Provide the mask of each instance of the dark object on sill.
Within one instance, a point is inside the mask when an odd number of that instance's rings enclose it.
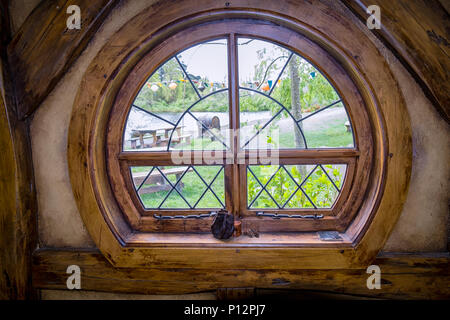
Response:
[[[226,211],[227,210],[222,210],[218,211],[216,216],[211,226],[211,231],[215,238],[223,240],[229,239],[233,234],[235,230],[234,223],[234,216]]]
[[[320,231],[318,232],[319,238],[320,240],[325,241],[343,241],[343,239],[339,234],[337,231]]]

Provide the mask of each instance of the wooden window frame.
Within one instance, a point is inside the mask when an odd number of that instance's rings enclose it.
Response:
[[[143,11],[110,38],[97,54],[83,76],[74,105],[68,136],[68,159],[71,182],[80,214],[94,242],[109,262],[118,267],[197,268],[219,269],[225,266],[229,268],[282,269],[327,269],[364,267],[373,260],[386,241],[399,216],[406,197],[412,163],[411,130],[405,102],[384,58],[363,32],[343,18],[329,21],[329,11],[318,2],[289,1],[271,2],[270,8],[262,1],[237,0],[225,9],[221,3],[207,2],[194,7],[188,2],[176,0],[157,4]],[[342,241],[321,241],[316,232],[262,232],[259,238],[240,237],[228,242],[220,241],[206,234],[164,232],[160,233],[139,231],[125,218],[114,194],[107,171],[106,140],[110,115],[119,91],[135,66],[152,50],[165,39],[187,28],[222,19],[252,19],[271,22],[292,30],[324,49],[350,77],[364,101],[372,129],[373,147],[372,167],[367,188],[358,212],[342,233]],[[200,224],[209,226],[210,221],[202,220]],[[146,221],[140,220],[137,225],[144,225]]]
[[[205,221],[176,219],[168,220],[163,223],[152,216],[155,214],[172,215],[204,214],[212,211],[205,209],[145,209],[134,189],[130,172],[130,166],[175,166],[170,151],[122,151],[125,127],[129,112],[138,93],[152,73],[165,63],[171,57],[196,44],[219,38],[227,38],[228,48],[228,78],[229,112],[231,129],[238,129],[240,125],[237,37],[254,38],[269,41],[285,47],[310,61],[327,78],[338,93],[345,106],[351,122],[355,146],[351,148],[291,149],[282,149],[278,151],[280,164],[322,164],[333,163],[346,164],[347,168],[342,190],[331,209],[247,209],[247,189],[246,168],[249,163],[249,157],[257,151],[243,149],[237,144],[240,140],[238,134],[231,137],[231,151],[224,151],[224,156],[218,164],[224,164],[225,169],[225,208],[243,222],[244,229],[251,228],[259,232],[328,231],[344,231],[357,213],[363,200],[371,170],[373,153],[372,130],[364,102],[352,80],[334,58],[322,48],[302,35],[288,29],[266,22],[251,20],[237,20],[215,21],[187,28],[164,40],[140,60],[129,74],[118,93],[112,110],[108,126],[107,149],[108,172],[116,199],[124,215],[135,230],[143,232],[210,232],[211,218],[205,218]],[[274,213],[310,215],[323,215],[323,219],[273,219],[269,217],[256,217],[258,211]],[[200,159],[196,154],[202,155],[202,151],[191,151],[193,158]],[[204,159],[202,165],[211,163],[210,159]],[[233,164],[225,164],[231,157]]]

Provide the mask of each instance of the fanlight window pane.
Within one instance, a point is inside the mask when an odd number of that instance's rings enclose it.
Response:
[[[244,89],[239,89],[241,110],[267,110],[265,111],[246,111],[240,113],[240,139],[242,147],[248,149],[262,149],[305,148],[305,140],[302,133],[300,125],[295,121],[283,107],[275,101],[257,92]],[[293,139],[293,132],[296,139]]]
[[[183,209],[224,208],[225,199],[224,198],[224,171],[222,166],[158,166],[152,167],[146,166],[130,167],[130,169],[135,189],[141,202],[146,209]]]
[[[258,148],[262,141],[267,140],[270,135],[273,142],[268,148],[294,148],[298,149],[309,148],[331,148],[338,147],[345,148],[354,146],[352,127],[345,108],[338,94],[324,76],[309,62],[291,51],[270,42],[254,39],[240,38],[239,43],[240,94],[241,142],[241,148]],[[260,141],[256,144],[250,140]],[[254,137],[255,133],[261,137]]]
[[[229,118],[227,41],[223,38],[199,44],[183,51],[167,61],[153,73],[140,90],[129,113],[124,134],[123,150],[128,151],[163,151],[173,149],[195,149],[199,146],[204,149],[221,150],[229,148],[229,135],[224,133],[228,125]]]
[[[346,172],[346,164],[328,164],[326,165],[313,165],[247,166],[247,195],[248,201],[247,206],[251,209],[304,209],[331,208],[335,202],[341,190]]]
[[[227,44],[227,39],[217,39],[194,46],[178,54],[177,57],[183,66],[189,76],[189,78],[194,84],[198,92],[201,96],[205,96],[217,90],[227,88],[228,86]]]
[[[174,135],[170,143],[170,149],[197,150],[228,150],[230,145],[229,140],[229,101],[227,88],[222,90],[208,96],[194,104],[190,110],[184,115],[177,126],[177,130],[184,134],[180,136]],[[180,143],[179,138],[188,139],[185,143]]]
[[[239,86],[254,89],[258,91],[268,93],[278,75],[289,58],[291,52],[284,48],[273,43],[256,39],[242,38],[238,38],[238,45],[239,73]]]
[[[323,111],[318,114],[301,121],[304,134],[308,143],[308,148],[336,148],[334,147],[350,148],[354,147],[352,128],[345,109],[340,102],[336,106]]]

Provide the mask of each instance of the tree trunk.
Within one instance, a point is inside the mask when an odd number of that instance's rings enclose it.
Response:
[[[293,56],[289,64],[289,70],[291,82],[291,111],[296,120],[298,120],[302,118],[300,98],[300,78],[298,74],[298,58],[295,56]],[[298,127],[294,124],[295,128],[295,144],[296,148],[305,148],[304,140],[300,131]],[[303,131],[303,125],[300,121],[299,126]]]
[[[300,78],[298,72],[298,58],[294,55],[289,63],[289,73],[291,81],[291,110],[292,114],[297,121],[302,118],[301,106],[300,99]],[[298,128],[293,122],[295,136],[294,138],[295,142],[295,146],[297,149],[301,149],[305,148],[305,144],[301,133],[299,127],[303,130],[303,125],[301,121]],[[306,173],[306,171],[304,166],[299,165],[297,169],[304,180]]]

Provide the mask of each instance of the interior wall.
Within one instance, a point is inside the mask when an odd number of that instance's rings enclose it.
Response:
[[[337,1],[330,1],[335,10],[343,13],[352,20],[354,24],[358,25],[377,47],[388,63],[391,70],[399,85],[404,97],[410,117],[412,132],[413,162],[410,185],[407,199],[404,205],[402,213],[383,250],[391,252],[421,252],[446,251],[448,239],[448,223],[450,219],[449,212],[450,168],[450,125],[441,117],[415,80],[388,48],[383,45],[379,40],[356,16],[351,14],[349,10]]]
[[[35,113],[31,125],[32,148],[39,210],[39,241],[41,247],[95,247],[81,219],[71,190],[67,161],[67,136],[73,103],[84,73],[90,63],[102,46],[106,43],[110,36],[142,10],[151,5],[153,1],[124,1],[121,5],[114,9],[82,54]],[[408,197],[399,220],[385,247],[385,251],[417,252],[422,251],[445,251],[447,245],[448,195],[450,176],[449,158],[450,152],[450,131],[448,125],[439,116],[416,83],[399,62],[373,35],[369,36],[386,58],[395,77],[398,81],[406,101],[411,120],[414,155],[411,180]],[[332,0],[324,0],[335,10],[342,11],[366,32],[370,34],[369,30],[340,3]],[[21,17],[13,17],[16,13],[12,10],[13,20]]]

